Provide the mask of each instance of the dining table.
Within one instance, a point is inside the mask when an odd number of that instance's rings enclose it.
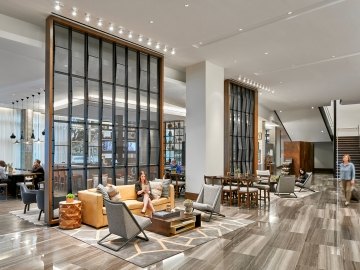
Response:
[[[8,183],[8,194],[12,196],[13,197],[17,197],[17,183],[23,182],[24,184],[27,177],[29,177],[33,178],[37,175],[41,174],[42,173],[38,173],[32,172],[28,170],[17,170],[7,174],[8,178],[6,181],[2,181]]]

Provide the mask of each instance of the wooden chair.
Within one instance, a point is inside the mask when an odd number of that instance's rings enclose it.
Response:
[[[263,199],[262,198],[262,193],[263,191],[263,195],[264,203],[266,203],[266,198],[270,203],[270,176],[271,178],[270,171],[268,170],[256,170],[256,174],[258,179],[258,182],[253,184],[253,186],[259,189],[259,200]]]
[[[186,181],[182,180],[181,181],[182,175],[175,173],[171,174],[170,173],[170,178],[173,185],[174,185],[175,193],[175,197],[180,197],[181,191],[184,190],[185,190],[185,182]]]
[[[252,203],[254,203],[257,207],[258,205],[258,197],[259,189],[255,187],[252,186],[252,182],[245,178],[243,179],[239,179],[238,200],[238,206],[241,207],[243,199],[245,202],[246,200],[246,207],[249,208],[250,208]]]
[[[231,205],[232,207],[232,202],[234,198],[235,200],[238,194],[239,187],[238,183],[234,183],[233,180],[233,178],[229,177],[224,177],[222,180],[222,204],[224,204],[225,197],[227,199],[228,199],[230,207]]]

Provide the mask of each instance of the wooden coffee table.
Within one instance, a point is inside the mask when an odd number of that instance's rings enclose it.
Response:
[[[191,214],[185,214],[182,209],[179,216],[169,218],[151,217],[152,224],[147,227],[146,230],[159,234],[166,236],[170,236],[199,227],[201,227],[201,213],[194,212]]]

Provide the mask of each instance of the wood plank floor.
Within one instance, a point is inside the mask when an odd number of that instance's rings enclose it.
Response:
[[[278,269],[294,270],[331,269],[341,270],[354,269],[360,269],[360,221],[359,216],[360,204],[352,203],[349,207],[345,207],[342,196],[338,197],[330,175],[319,175],[314,175],[314,182],[319,192],[302,199],[281,198],[272,202],[270,206],[261,205],[259,209],[239,209],[235,207],[222,207],[222,211],[228,216],[239,215],[255,221],[255,223],[200,246],[186,251],[149,267],[149,269]],[[82,242],[61,233],[49,227],[36,226],[20,219],[8,213],[10,210],[23,209],[22,201],[17,200],[0,201],[0,269],[139,269],[138,267]]]

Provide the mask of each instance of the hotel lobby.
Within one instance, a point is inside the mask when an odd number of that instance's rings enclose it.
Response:
[[[194,269],[360,269],[360,249],[358,187],[360,159],[358,114],[360,110],[358,70],[360,66],[357,42],[360,4],[350,0],[318,1],[184,1],[85,1],[5,0],[0,2],[0,85],[1,159],[6,163],[0,176],[1,269]],[[355,167],[350,179],[344,179],[340,164],[347,153]],[[345,182],[356,179],[351,186],[351,199],[344,196]],[[45,174],[34,171],[33,162],[39,158]],[[148,197],[153,204],[143,206]]]

